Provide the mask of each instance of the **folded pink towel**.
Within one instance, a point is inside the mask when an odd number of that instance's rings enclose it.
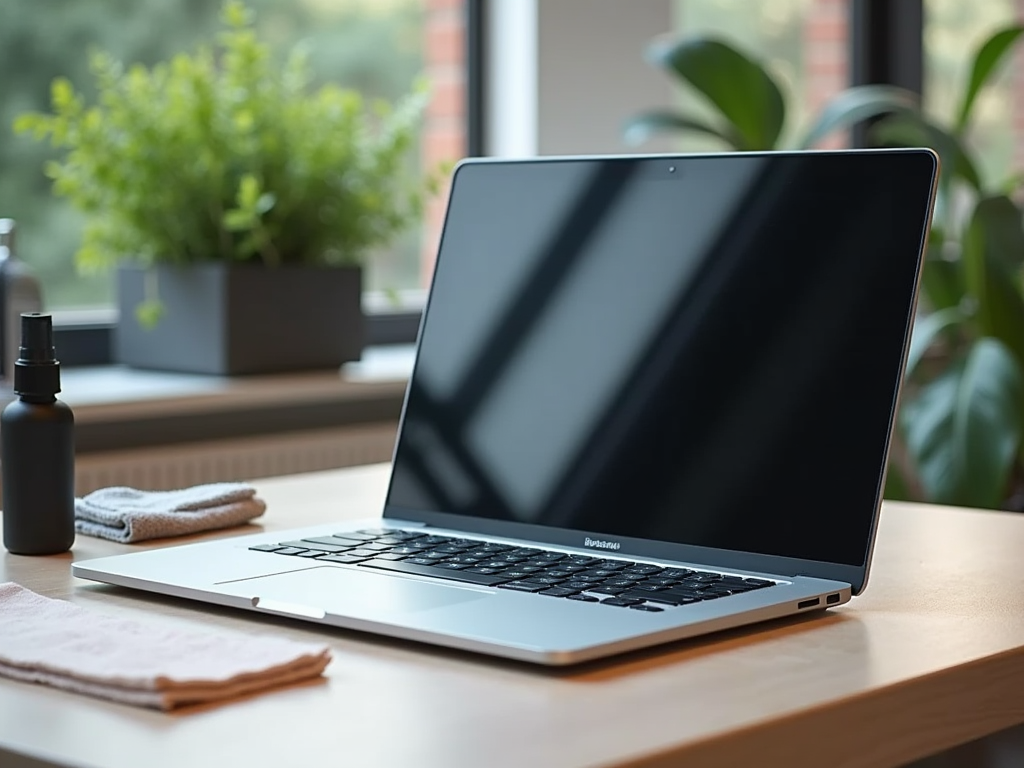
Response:
[[[167,491],[147,491],[124,487],[102,488],[75,500],[75,525],[78,533],[129,543],[148,539],[175,536],[240,525],[263,514],[267,505],[256,496],[256,488],[245,483],[213,483]]]
[[[0,586],[0,675],[23,681],[40,683],[133,705],[168,710],[178,706],[222,700],[321,675],[331,659],[328,646],[270,637],[249,637],[222,632],[202,633],[187,632],[157,623],[142,623],[79,607],[69,602],[43,597],[9,581]]]

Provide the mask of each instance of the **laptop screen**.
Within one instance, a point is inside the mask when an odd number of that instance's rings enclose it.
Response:
[[[920,253],[929,214],[935,162],[927,151],[468,161],[457,170],[396,454],[388,505],[390,516],[434,512],[859,566],[864,564],[881,489],[889,431],[915,299]]]

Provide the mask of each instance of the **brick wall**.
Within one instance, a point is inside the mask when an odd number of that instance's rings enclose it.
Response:
[[[425,42],[425,68],[431,87],[431,99],[427,110],[422,138],[422,150],[424,166],[427,170],[436,169],[439,163],[452,162],[463,157],[466,150],[466,114],[465,13],[464,0],[425,0],[426,11]],[[429,201],[426,209],[421,264],[422,284],[427,286],[433,269],[440,229],[447,200],[447,188]]]
[[[849,87],[849,0],[810,0],[804,26],[805,101],[808,115],[816,116],[831,96]],[[819,145],[824,148],[839,148],[847,145],[849,140],[848,133],[838,132]]]

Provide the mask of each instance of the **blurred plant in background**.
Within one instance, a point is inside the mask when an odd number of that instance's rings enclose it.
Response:
[[[884,146],[930,145],[942,155],[943,169],[922,286],[925,313],[917,320],[906,372],[908,384],[900,414],[887,487],[889,498],[912,498],[967,506],[1024,509],[1021,439],[1024,431],[1024,219],[1020,205],[1021,175],[1011,173],[995,180],[986,179],[969,141],[978,99],[1015,48],[1024,28],[1016,25],[996,31],[972,53],[968,78],[958,97],[954,114],[941,121],[917,110],[888,116],[871,128],[872,141]]]
[[[1024,509],[1024,462],[1021,455],[1024,430],[1024,220],[1018,199],[1024,179],[1019,173],[991,182],[984,178],[968,142],[980,94],[990,87],[1024,29],[1012,25],[991,35],[972,53],[969,76],[956,102],[956,113],[946,123],[924,114],[917,94],[890,86],[856,86],[833,96],[793,145],[810,149],[835,132],[865,121],[870,122],[869,141],[874,146],[931,146],[943,157],[940,190],[923,277],[922,312],[916,324],[906,372],[907,386],[897,424],[886,490],[887,497],[982,507]],[[655,134],[671,132],[714,137],[723,147],[738,150],[780,149],[786,134],[787,97],[768,67],[719,38],[703,36],[656,40],[647,51],[648,60],[677,79],[703,102],[704,109],[655,109],[629,119],[623,132],[627,141],[636,144]]]
[[[89,66],[91,50],[100,48],[119,60],[151,66],[210,37],[218,26],[221,3],[200,0],[42,0],[5,3],[0,31],[0,162],[0,215],[18,219],[21,248],[44,283],[48,306],[85,306],[111,303],[113,281],[108,277],[82,277],[73,268],[73,255],[80,245],[83,220],[66,201],[54,197],[42,169],[57,153],[27,136],[15,136],[12,127],[15,116],[27,111],[44,111],[49,105],[51,80],[64,75],[90,102],[95,96]],[[260,34],[280,55],[300,40],[307,46],[316,85],[329,82],[360,90],[368,100],[380,98],[393,102],[407,92],[423,68],[423,9],[419,0],[335,0],[252,0],[248,3],[257,13]],[[375,260],[370,282],[380,287],[419,282],[418,236],[412,232],[393,252]],[[418,156],[409,160],[418,168]]]

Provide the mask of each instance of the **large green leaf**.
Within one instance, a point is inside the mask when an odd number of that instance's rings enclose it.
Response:
[[[975,165],[957,137],[948,131],[927,120],[921,115],[903,112],[884,118],[872,127],[870,134],[873,143],[884,146],[927,146],[936,150],[940,156],[942,178],[946,183],[954,176],[960,177],[976,190],[981,188],[981,179]]]
[[[623,133],[625,141],[630,144],[639,145],[655,134],[666,132],[691,132],[714,137],[724,142],[733,149],[740,149],[742,142],[740,138],[726,130],[721,129],[702,119],[663,110],[653,110],[633,117],[625,124]]]
[[[676,75],[704,96],[720,113],[740,142],[740,149],[751,150],[775,149],[786,116],[782,91],[765,69],[725,42],[713,38],[699,37],[679,40],[657,40],[647,48],[647,58],[653,63]]]
[[[812,147],[833,132],[882,115],[907,112],[916,114],[920,107],[920,97],[911,91],[894,86],[884,85],[862,85],[846,89],[828,102],[801,142],[801,146],[805,148]]]
[[[996,196],[982,199],[975,208],[962,243],[962,255],[964,275],[967,291],[974,301],[975,321],[981,335],[997,337],[1010,349],[1020,363],[1024,366],[1024,300],[1021,295],[1020,266],[1024,261],[1024,217],[1018,207],[1007,196]]]
[[[1019,450],[1021,435],[1021,403],[1024,396],[1024,375],[1014,355],[997,339],[981,338],[974,344],[966,358],[921,389],[916,398],[901,407],[900,420],[907,447],[917,467],[920,480],[929,501],[968,506],[998,508],[1005,498],[1009,476]]]
[[[957,117],[956,128],[957,133],[962,134],[966,128],[969,121],[972,107],[977,96],[1008,53],[1024,30],[1023,26],[1015,25],[996,32],[979,49],[973,62],[971,76]]]
[[[905,377],[910,379],[923,356],[941,334],[949,329],[958,325],[964,320],[959,308],[949,307],[918,318],[915,322],[905,370]]]
[[[927,255],[922,274],[922,288],[929,309],[936,311],[951,307],[958,307],[962,302],[966,292],[963,278],[959,247],[954,245],[953,253],[954,258],[950,258],[945,233],[941,228],[933,224],[930,232]]]

